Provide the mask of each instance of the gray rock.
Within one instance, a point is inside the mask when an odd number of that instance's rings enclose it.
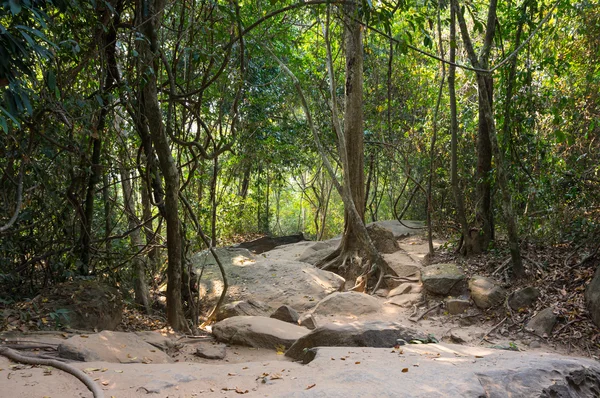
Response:
[[[274,313],[269,316],[272,318],[279,319],[279,320],[290,323],[297,324],[300,317],[298,313],[291,306],[283,305],[277,309]]]
[[[401,284],[397,287],[389,291],[387,295],[388,298],[399,295],[411,293],[420,293],[422,289],[421,285],[414,283],[406,282]]]
[[[234,344],[259,348],[265,348],[276,349],[280,346],[289,347],[298,339],[310,332],[305,328],[272,318],[257,316],[239,316],[226,319],[214,325],[212,329],[212,333],[218,341],[230,344]]]
[[[508,304],[512,310],[518,311],[521,308],[526,308],[532,305],[536,301],[540,294],[539,290],[534,287],[526,287],[513,292],[509,295],[508,300]]]
[[[326,324],[317,328],[296,341],[285,354],[286,356],[296,360],[300,360],[304,358],[305,351],[314,347],[391,347],[395,346],[398,339],[409,341],[416,339],[426,341],[428,340],[427,335],[414,329],[406,327],[399,323],[378,321],[363,321],[346,324]]]
[[[540,342],[536,340],[529,342],[529,347],[533,349],[541,348],[541,346],[542,346]]]
[[[471,304],[469,300],[464,299],[452,298],[447,298],[445,301],[446,309],[450,315],[457,315],[463,313],[470,308]]]
[[[396,296],[395,296],[386,301],[386,304],[392,304],[401,307],[409,307],[416,303],[420,302],[422,299],[422,294],[418,293],[410,293]]]
[[[503,303],[507,293],[503,288],[497,285],[495,281],[489,278],[480,276],[473,276],[469,281],[468,286],[473,300],[477,307],[484,309],[494,307]]]
[[[96,361],[101,361],[115,363],[170,363],[174,361],[164,352],[152,345],[145,342],[135,334],[122,332],[108,331],[104,331],[98,334],[82,335],[76,335],[68,339],[63,343],[58,346],[58,353],[61,358],[87,362]]]
[[[526,324],[526,328],[531,330],[539,336],[550,335],[557,321],[557,317],[553,312],[552,308],[546,308],[541,311],[532,317],[530,321]]]
[[[194,354],[195,355],[201,358],[218,360],[220,359],[224,359],[226,355],[226,346],[223,344],[213,344],[209,342],[201,342],[196,345],[196,350]]]
[[[303,262],[314,265],[327,256],[333,252],[336,248],[335,246],[331,246],[323,242],[319,242],[314,245],[308,248],[302,253],[298,259],[298,261]]]
[[[356,292],[336,292],[326,297],[317,304],[313,310],[313,314],[320,315],[360,315],[372,313],[375,313],[382,310],[382,305],[379,300],[369,295]]]
[[[375,223],[374,223],[367,226],[367,231],[374,245],[380,253],[393,253],[399,250],[400,248],[391,230],[384,227]]]
[[[222,306],[217,314],[217,322],[231,317],[238,316],[265,316],[270,312],[270,308],[265,304],[255,300],[250,299],[247,301],[235,301],[231,303],[228,303]]]
[[[311,330],[315,329],[317,327],[317,323],[314,317],[310,314],[305,314],[298,320],[298,324]]]
[[[374,224],[387,229],[391,231],[396,239],[400,239],[403,238],[420,233],[422,229],[425,225],[425,223],[421,221],[403,220],[400,222],[397,220],[383,220],[367,224],[367,228],[368,227]]]
[[[585,296],[587,307],[593,322],[600,327],[600,267],[598,267],[591,281],[587,287],[585,292]]]
[[[137,336],[147,343],[161,350],[161,351],[168,352],[169,349],[175,346],[176,343],[168,336],[164,336],[160,333],[156,331],[140,331],[135,333]]]
[[[421,278],[424,289],[431,293],[441,295],[450,295],[457,296],[462,294],[466,287],[466,277],[458,267],[454,264],[435,264],[422,269],[421,274]]]

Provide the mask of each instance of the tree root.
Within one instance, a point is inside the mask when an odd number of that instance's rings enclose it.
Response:
[[[80,380],[93,394],[94,398],[104,398],[104,394],[99,385],[94,382],[93,379],[82,371],[66,363],[64,363],[54,359],[39,358],[23,355],[9,348],[4,347],[0,347],[0,355],[5,357],[13,361],[29,365],[33,365],[50,366],[71,374]]]

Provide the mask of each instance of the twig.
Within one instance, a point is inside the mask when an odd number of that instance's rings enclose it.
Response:
[[[543,275],[545,272],[545,270],[541,263],[538,262],[522,254],[522,258],[523,258],[536,266]]]
[[[510,263],[511,257],[509,256],[508,258],[501,263],[501,265],[494,270],[491,275],[493,276],[499,273]]]
[[[554,332],[552,333],[554,337],[555,336],[556,336],[563,330],[567,327],[575,323],[579,322],[583,320],[583,318],[577,318],[571,321],[570,321],[563,325],[558,329]]]
[[[431,307],[424,312],[416,319],[409,318],[410,321],[415,322],[415,323],[419,321],[425,316],[432,311],[442,306],[443,303],[441,302]]]
[[[66,363],[64,363],[54,359],[39,358],[21,355],[21,354],[9,348],[0,347],[0,355],[16,362],[32,365],[50,366],[68,373],[74,376],[84,383],[89,390],[93,393],[94,398],[104,398],[104,394],[99,385],[95,383],[93,379],[82,371]]]
[[[596,255],[600,249],[600,245],[598,245],[594,250],[594,251],[587,256],[583,258],[580,262],[568,268],[569,271],[574,270],[572,269],[577,268],[579,267],[589,260],[596,256]]]
[[[505,322],[508,318],[509,317],[504,317],[500,322],[492,327],[483,337],[480,342],[480,345],[488,336],[488,335],[494,331]]]

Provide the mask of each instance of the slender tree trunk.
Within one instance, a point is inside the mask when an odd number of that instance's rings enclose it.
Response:
[[[156,74],[158,67],[157,59],[159,51],[157,40],[158,31],[161,24],[162,11],[166,0],[137,0],[138,25],[147,40],[138,40],[140,57],[146,68],[153,66],[153,71],[140,71],[145,78],[145,83],[142,87],[142,111],[147,120],[152,140],[159,162],[159,166],[165,182],[165,219],[167,227],[167,240],[168,262],[167,275],[168,279],[167,290],[167,318],[170,325],[175,331],[184,331],[188,329],[183,312],[183,307],[181,297],[182,273],[182,255],[181,244],[182,240],[178,210],[179,206],[179,172],[172,154],[169,141],[162,117],[162,112],[158,102]]]

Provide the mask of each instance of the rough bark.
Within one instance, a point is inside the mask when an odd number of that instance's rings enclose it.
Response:
[[[147,121],[151,137],[159,162],[159,167],[165,181],[164,214],[167,227],[167,242],[168,262],[167,275],[168,279],[167,288],[167,321],[175,331],[184,331],[188,329],[184,316],[181,296],[182,270],[181,230],[178,211],[179,207],[179,172],[171,151],[170,144],[162,117],[162,112],[158,103],[156,74],[159,51],[157,40],[157,36],[160,25],[162,13],[166,0],[137,0],[137,9],[138,25],[147,40],[138,40],[140,58],[142,63],[147,69],[141,72],[145,79],[141,91],[142,104],[141,109]]]

